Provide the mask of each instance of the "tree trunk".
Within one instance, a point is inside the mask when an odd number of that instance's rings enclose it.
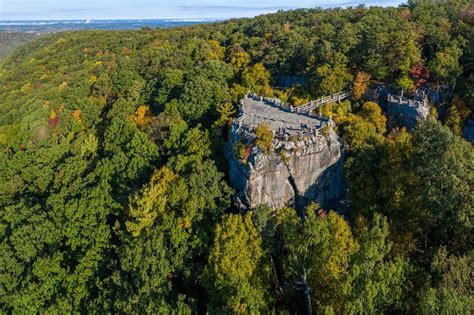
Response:
[[[312,306],[311,302],[310,289],[309,289],[306,277],[306,271],[304,267],[303,268],[303,274],[302,278],[303,282],[303,289],[304,289],[303,293],[305,298],[306,306],[306,312],[308,315],[312,315]]]

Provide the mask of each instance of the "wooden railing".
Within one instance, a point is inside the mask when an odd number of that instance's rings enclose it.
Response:
[[[300,114],[304,114],[309,115],[314,110],[323,105],[336,102],[339,102],[349,97],[351,93],[350,91],[346,91],[319,98],[316,100],[312,100],[305,104],[304,105],[296,106],[286,103],[276,98],[269,98],[261,96],[249,91],[241,102],[250,97],[254,99],[266,102],[271,105],[279,107],[279,108]]]
[[[349,97],[351,92],[347,91],[346,92],[342,92],[331,95],[314,100],[309,101],[308,103],[300,106],[295,107],[295,111],[298,113],[310,113],[315,109],[326,104],[337,102],[339,102]]]

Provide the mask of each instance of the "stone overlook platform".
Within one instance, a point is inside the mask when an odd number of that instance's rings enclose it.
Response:
[[[319,115],[313,115],[310,110],[304,111],[297,107],[286,104],[277,99],[267,98],[250,93],[240,101],[239,116],[235,122],[238,130],[244,129],[249,133],[263,123],[266,123],[274,133],[277,138],[284,138],[290,136],[301,136],[316,135],[325,127],[332,124],[331,117],[327,118]],[[311,102],[307,104],[313,104],[313,100]],[[306,105],[301,106],[306,108]]]

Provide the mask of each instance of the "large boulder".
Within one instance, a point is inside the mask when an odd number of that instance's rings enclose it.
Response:
[[[286,139],[274,139],[271,152],[266,154],[257,146],[249,144],[254,140],[250,131],[241,132],[235,125],[231,131],[231,140],[227,143],[225,151],[227,159],[229,163],[231,184],[236,190],[235,200],[238,207],[252,209],[262,204],[277,208],[289,205],[303,206],[313,201],[324,207],[329,207],[335,204],[344,196],[345,190],[342,171],[344,151],[342,141],[333,130],[331,125],[326,125],[324,132],[298,138]],[[238,157],[233,149],[238,141],[245,142],[252,148],[248,158],[244,161]]]

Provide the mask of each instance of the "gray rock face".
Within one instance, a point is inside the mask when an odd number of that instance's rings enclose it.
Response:
[[[332,128],[332,122],[321,125],[320,119],[312,117],[303,116],[301,120],[314,119],[319,121],[315,124],[321,129],[309,134],[293,135],[292,140],[288,140],[288,134],[284,137],[276,133],[273,142],[273,150],[268,154],[263,153],[256,145],[252,147],[255,136],[247,125],[245,119],[241,119],[233,125],[231,132],[231,139],[227,144],[225,152],[229,163],[231,184],[236,190],[235,202],[241,208],[254,208],[261,204],[276,208],[294,204],[301,206],[311,201],[317,202],[324,207],[341,197],[345,191],[342,171],[344,150],[342,143]],[[247,161],[242,161],[235,154],[233,148],[238,141],[242,141],[252,148]],[[268,125],[281,130],[274,116],[270,116],[272,123]],[[294,116],[289,122],[301,115],[290,113]],[[255,120],[255,116],[247,121],[252,124]],[[290,114],[281,115],[281,112],[278,117],[283,117]]]
[[[465,139],[473,143],[474,143],[474,121],[473,119],[469,119],[466,123],[463,134],[464,134]]]
[[[426,120],[429,115],[430,108],[429,106],[427,97],[424,92],[421,92],[414,97],[410,98],[388,94],[387,103],[387,109],[389,121],[389,128],[398,127],[405,127],[409,130],[415,127],[418,122],[421,121]]]

